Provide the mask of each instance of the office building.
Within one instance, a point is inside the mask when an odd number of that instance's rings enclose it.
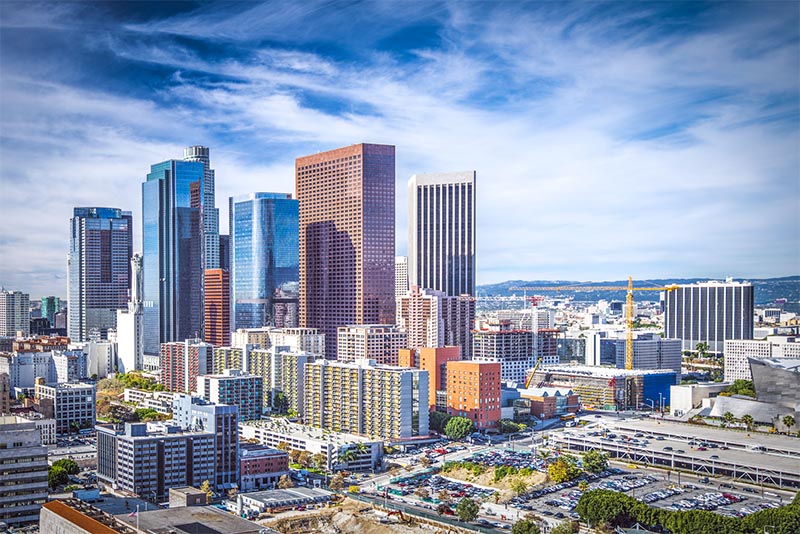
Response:
[[[502,366],[502,381],[511,381],[524,384],[527,371],[535,366],[537,360],[536,341],[536,333],[526,330],[512,330],[507,320],[496,323],[488,325],[488,329],[473,331],[473,346],[472,357],[473,361],[494,362],[500,362]]]
[[[469,361],[451,361],[446,364],[446,373],[447,411],[448,415],[468,418],[477,429],[493,428],[501,418],[501,363],[496,363]]]
[[[147,499],[157,499],[161,502],[166,499],[170,488],[190,485],[199,486],[206,480],[214,487],[216,479],[216,436],[212,430],[179,425],[169,421],[150,423],[126,423],[123,430],[111,425],[96,425],[97,437],[98,481],[119,490]]]
[[[723,350],[724,340],[753,339],[754,303],[753,285],[748,282],[736,282],[729,279],[725,282],[712,281],[686,285],[680,285],[677,289],[665,292],[666,305],[665,320],[665,338],[682,339],[682,350],[696,350],[697,343],[707,343],[709,352],[719,353]]]
[[[681,340],[675,339],[663,339],[650,335],[640,335],[639,338],[633,340],[633,369],[649,370],[668,369],[674,370],[680,379],[681,373],[682,354],[681,347]],[[626,347],[626,339],[619,339],[614,341],[616,346],[616,367],[625,369]]]
[[[276,413],[284,413],[295,414],[302,417],[304,406],[304,387],[305,365],[313,361],[320,356],[294,350],[288,347],[274,346],[269,349],[253,349],[247,354],[245,367],[248,373],[263,377],[263,396],[265,409],[270,408]]]
[[[216,346],[230,346],[231,331],[230,318],[230,295],[229,272],[222,269],[207,269],[204,274],[204,341]]]
[[[131,262],[133,239],[133,225],[131,212],[113,208],[89,207],[78,207],[73,209],[73,216],[70,221],[70,246],[68,258],[68,335],[73,342],[88,341],[93,338],[107,339],[108,328],[115,328],[117,310],[126,308],[131,277]]]
[[[476,298],[469,295],[461,295],[454,297],[449,297],[441,299],[444,339],[443,346],[458,346],[461,350],[462,359],[471,359],[473,349],[472,332],[475,328],[476,306]]]
[[[385,324],[381,325],[353,325],[338,327],[337,360],[344,362],[351,362],[364,359],[375,360],[378,364],[398,366],[398,351],[407,347],[407,335],[393,324]]]
[[[9,291],[0,287],[0,336],[17,337],[18,333],[23,337],[30,336],[30,299],[28,294],[17,291]]]
[[[55,315],[60,311],[61,307],[60,298],[55,296],[47,296],[41,298],[41,317],[47,319],[51,327],[55,327]]]
[[[360,144],[296,159],[296,184],[299,203],[300,291],[300,326],[320,329],[326,335],[326,358],[335,360],[337,352],[337,327],[351,324],[391,324],[395,319],[394,280],[395,210],[395,147],[386,145]]]
[[[444,292],[447,296],[458,296],[464,294],[475,295],[476,208],[475,171],[413,175],[408,184],[409,206],[408,268],[410,285]]]
[[[418,355],[417,359],[419,364],[417,367],[428,372],[429,378],[429,410],[433,410],[446,411],[446,405],[440,405],[436,399],[441,397],[446,398],[447,382],[447,363],[461,360],[461,356],[459,347],[423,347],[418,350]]]
[[[259,444],[246,443],[240,445],[239,453],[240,457],[240,483],[238,488],[240,492],[250,492],[265,489],[274,489],[282,476],[290,474],[289,467],[289,454],[285,451]]]
[[[219,268],[231,272],[231,242],[230,235],[225,235],[221,234],[219,237]]]
[[[407,333],[407,348],[416,349],[423,347],[440,347],[444,345],[445,334],[444,329],[444,322],[442,316],[442,300],[446,298],[442,292],[420,289],[417,285],[413,287],[397,300],[397,325]]]
[[[220,245],[219,224],[219,210],[215,206],[215,171],[210,168],[210,151],[208,147],[198,146],[184,147],[184,162],[200,162],[203,167],[203,182],[199,189],[201,196],[200,202],[201,210],[202,232],[203,237],[202,244],[203,270],[216,269],[220,267],[219,249]],[[193,193],[197,195],[197,188]]]
[[[81,350],[74,350],[70,351],[53,351],[51,354],[51,360],[50,371],[47,377],[48,383],[63,383],[84,380],[89,377],[88,371],[89,367],[88,354]]]
[[[240,421],[260,419],[263,408],[263,377],[251,374],[247,374],[237,369],[227,369],[221,374],[202,375],[198,377],[198,383],[197,392],[198,396],[215,404],[224,404],[237,406]]]
[[[408,256],[395,256],[395,300],[399,299],[404,296],[405,296],[410,287],[409,285],[408,268]]]
[[[11,400],[12,391],[10,377],[8,372],[0,372],[0,415],[10,414]]]
[[[39,511],[48,498],[48,471],[47,448],[42,445],[39,431],[33,422],[18,423],[15,418],[2,417],[0,421],[0,464],[2,464],[2,482],[0,486],[0,522],[12,527],[37,522],[39,517]]]
[[[213,361],[213,346],[198,339],[187,339],[186,341],[165,343],[161,344],[160,357],[160,365],[161,373],[159,377],[159,383],[168,391],[185,393],[197,391],[197,376],[211,373]]]
[[[144,354],[143,287],[143,256],[139,254],[134,254],[131,260],[131,296],[126,309],[118,310],[116,324],[116,342],[118,350],[118,371],[125,373],[135,370],[140,370],[144,368],[143,358]]]
[[[173,420],[183,428],[189,428],[211,432],[215,437],[215,449],[216,453],[215,470],[215,479],[210,482],[218,491],[226,491],[236,486],[239,474],[238,451],[238,405],[221,405],[212,403],[197,397],[181,394],[176,394],[173,400]]]
[[[318,360],[305,366],[305,399],[304,420],[307,424],[327,430],[357,434],[388,440],[399,440],[428,435],[429,412],[427,408],[428,390],[428,373],[422,370],[381,365],[369,360],[361,360],[352,363]]]
[[[64,434],[74,432],[78,429],[89,429],[95,426],[95,413],[96,395],[95,384],[75,382],[72,383],[60,383],[50,384],[36,383],[35,388],[35,397],[41,403],[52,403],[53,417],[56,421],[56,434]]]
[[[752,380],[750,359],[763,360],[775,358],[784,359],[800,359],[800,338],[793,336],[770,336],[765,340],[725,340],[724,345],[724,382],[732,382],[738,379],[747,380]]]
[[[158,354],[160,344],[192,338],[203,332],[204,217],[208,207],[202,203],[208,196],[206,189],[210,182],[206,172],[207,164],[202,161],[169,160],[151,166],[142,188],[143,254],[143,301],[145,337],[144,353],[148,355]]]
[[[298,325],[298,291],[299,269],[298,227],[299,203],[289,194],[261,192],[230,198],[231,283],[233,302],[233,327],[237,329],[267,326],[281,326],[294,327]]]

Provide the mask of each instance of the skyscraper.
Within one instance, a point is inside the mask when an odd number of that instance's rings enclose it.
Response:
[[[47,296],[41,298],[41,316],[49,321],[51,328],[54,328],[55,322],[55,316],[60,310],[60,301],[59,297],[53,296]]]
[[[476,200],[475,193],[476,171],[413,175],[409,181],[409,226],[408,255],[409,283],[423,288],[441,291],[450,297],[465,294],[475,295]]]
[[[726,340],[753,339],[754,298],[753,285],[747,282],[736,282],[729,279],[725,282],[712,281],[680,286],[675,290],[666,292],[665,337],[682,340],[682,350],[695,350],[697,343],[707,343],[709,352],[722,352]]]
[[[202,244],[203,270],[220,268],[219,250],[220,246],[219,225],[219,212],[215,205],[215,171],[210,168],[209,148],[202,146],[192,146],[184,148],[184,161],[202,163],[204,171],[204,179],[202,187],[202,199],[200,203],[203,239]]]
[[[229,346],[231,338],[230,317],[230,294],[229,275],[228,271],[221,269],[206,269],[204,279],[204,304],[205,308],[204,327],[204,341],[216,346]]]
[[[203,266],[202,252],[203,244],[202,203],[207,180],[205,163],[198,161],[170,160],[150,166],[151,170],[142,186],[143,247],[144,263],[144,302],[145,354],[158,355],[160,343],[191,338],[201,334],[203,318]]]
[[[266,326],[297,326],[299,268],[298,263],[298,216],[299,204],[290,194],[257,192],[229,199],[231,255],[231,281],[234,329]],[[287,314],[289,324],[285,325]]]
[[[359,144],[296,159],[296,184],[299,203],[300,291],[300,326],[320,328],[326,336],[326,358],[335,359],[337,352],[337,326],[356,324],[389,324],[395,320],[394,281],[394,265],[395,147],[389,145]]]
[[[68,262],[68,335],[73,342],[89,341],[90,337],[106,339],[108,328],[115,328],[117,310],[127,307],[130,280],[133,233],[131,213],[115,208],[89,207],[76,207],[70,222],[71,229]]]
[[[16,336],[17,332],[22,332],[23,337],[27,337],[30,332],[30,299],[29,294],[18,291],[8,291],[0,287],[0,336]]]
[[[143,295],[143,256],[137,253],[133,255],[131,262],[131,296],[127,308],[117,312],[116,338],[118,350],[118,372],[128,373],[133,370],[143,370],[144,340],[143,307],[142,303]]]
[[[417,286],[412,286],[411,290],[397,300],[397,325],[407,333],[407,341],[406,348],[417,349],[424,347],[444,347],[443,299],[450,299],[440,292],[432,290],[422,290]]]
[[[408,266],[408,256],[397,256],[395,259],[395,299],[397,300],[406,295],[406,293],[409,289]]]

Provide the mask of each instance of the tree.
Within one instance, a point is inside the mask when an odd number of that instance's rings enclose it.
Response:
[[[783,425],[784,424],[787,428],[789,432],[793,426],[795,426],[796,422],[793,416],[791,415],[787,415],[782,418]]]
[[[327,461],[327,455],[320,453],[316,453],[311,456],[311,460],[316,467],[320,469],[326,467]]]
[[[443,412],[435,411],[435,410],[430,412],[429,421],[429,428],[435,431],[440,433],[444,433],[446,425],[451,418],[451,416]]]
[[[741,421],[745,424],[748,431],[752,430],[754,423],[754,419],[750,414],[746,414],[742,416]]]
[[[570,457],[562,455],[554,462],[549,465],[547,469],[548,475],[553,482],[559,483],[571,480],[577,477],[581,473],[574,460]]]
[[[463,497],[456,507],[456,512],[460,520],[467,522],[472,521],[477,518],[479,511],[479,505],[475,501],[467,497]]]
[[[213,493],[210,482],[206,480],[201,483],[199,490],[206,494],[206,504],[210,503],[213,498]]]
[[[353,461],[357,458],[357,451],[351,448],[346,448],[348,449],[341,450],[338,457],[338,464],[346,464]]]
[[[510,489],[518,496],[524,494],[528,489],[528,485],[522,478],[516,478],[510,482]]]
[[[728,426],[735,421],[736,418],[732,412],[728,411],[723,414],[722,419],[726,426]]]
[[[55,461],[52,465],[52,467],[59,467],[63,468],[65,472],[69,475],[74,475],[79,473],[80,469],[77,463],[74,460],[66,458],[68,459],[62,459]]]
[[[312,454],[308,451],[302,451],[298,456],[297,463],[307,468],[311,466],[312,460]]]
[[[552,455],[550,451],[546,449],[539,449],[537,452],[537,456],[541,459],[546,462],[550,462],[549,461]]]
[[[60,485],[66,484],[69,480],[69,475],[63,467],[54,465],[49,468],[48,473],[48,483],[51,488],[55,488]]]
[[[704,342],[701,342],[696,344],[696,348],[697,354],[698,359],[706,359],[708,355],[708,348],[709,348],[708,344]]]
[[[291,448],[289,444],[285,442],[279,442],[276,447],[277,449],[285,451],[290,451]]]
[[[296,464],[302,452],[302,451],[295,449],[291,449],[289,452],[289,457],[291,462]]]
[[[437,499],[445,503],[449,503],[453,501],[449,493],[445,490],[440,490],[437,495]]]
[[[511,529],[512,534],[541,534],[541,530],[535,521],[526,519],[522,519],[513,525],[512,530]]]
[[[445,427],[445,432],[447,436],[456,441],[461,440],[473,432],[474,425],[472,421],[464,417],[456,416],[458,417],[452,417],[447,423]]]
[[[282,475],[279,480],[277,485],[279,489],[286,489],[294,487],[294,484],[289,475]]]
[[[569,521],[564,521],[553,527],[549,532],[549,534],[576,534],[579,530],[573,522]]]
[[[418,497],[423,500],[429,498],[430,494],[429,495],[429,490],[422,486],[421,486],[416,489],[415,494]]]
[[[339,491],[343,489],[345,484],[345,480],[343,475],[340,473],[338,473],[332,477],[329,483],[329,488],[334,491]]]
[[[581,480],[578,484],[578,489],[583,492],[585,492],[589,487],[589,483],[585,480]]]
[[[513,433],[520,432],[524,429],[525,425],[521,425],[516,423],[511,420],[507,419],[500,419],[497,423],[497,427],[499,431],[503,434],[509,434]]]
[[[583,465],[586,471],[590,473],[599,473],[608,468],[608,462],[607,455],[599,450],[593,449],[584,453],[582,457],[583,459]]]

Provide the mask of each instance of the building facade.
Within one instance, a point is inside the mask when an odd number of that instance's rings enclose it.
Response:
[[[221,269],[209,269],[204,272],[204,341],[216,346],[230,346],[231,335],[230,312],[230,284],[228,271]]]
[[[41,317],[47,319],[51,327],[55,327],[55,315],[61,310],[61,302],[59,297],[53,296],[47,296],[41,298]]]
[[[447,400],[447,415],[465,417],[471,421],[478,430],[493,428],[501,418],[501,363],[496,363],[469,361],[451,361],[446,364],[447,380],[446,384]]]
[[[116,311],[127,306],[131,275],[131,262],[133,239],[132,213],[115,208],[79,207],[73,209],[73,216],[70,221],[70,246],[68,258],[68,335],[73,342],[88,341],[92,339],[107,339],[108,328],[116,328]]]
[[[0,288],[0,336],[16,337],[18,332],[21,332],[22,337],[26,337],[30,335],[30,299],[29,294],[18,291],[10,291]]]
[[[40,432],[33,422],[19,423],[11,419],[6,423],[4,418],[0,418],[0,464],[2,464],[2,484],[0,484],[0,522],[13,527],[38,521],[41,507],[48,499],[48,471],[47,448],[41,444]]]
[[[218,210],[215,206],[215,171],[210,168],[210,148],[202,146],[184,147],[184,162],[200,162],[203,166],[203,182],[200,188],[202,196],[200,202],[202,231],[203,237],[202,244],[203,270],[220,268],[220,254],[219,215]]]
[[[243,444],[240,448],[240,477],[239,492],[248,492],[276,488],[281,476],[289,475],[289,456],[287,452],[279,449],[267,447],[259,444]]]
[[[231,280],[233,304],[233,328],[256,328],[268,325],[294,327],[298,325],[298,300],[299,258],[298,231],[299,203],[289,193],[257,193],[229,198],[232,263]]]
[[[365,359],[375,360],[378,364],[397,366],[399,350],[407,347],[407,334],[391,323],[381,325],[356,325],[342,326],[338,328],[337,361],[350,362]]]
[[[471,359],[473,349],[472,332],[475,328],[476,306],[476,298],[469,295],[460,295],[455,297],[442,298],[442,313],[444,338],[442,346],[457,346],[461,348],[462,359]]]
[[[430,290],[422,290],[418,286],[414,286],[397,300],[397,325],[407,333],[407,348],[416,349],[423,347],[443,347],[445,338],[442,300],[446,298],[442,292]]]
[[[144,368],[144,354],[143,287],[143,256],[139,254],[134,254],[131,260],[131,296],[126,309],[118,310],[116,322],[116,341],[118,349],[118,358],[119,372],[127,373],[133,370],[140,370]]]
[[[86,383],[66,383],[62,384],[35,384],[35,397],[40,402],[49,400],[53,407],[53,417],[56,422],[56,434],[64,434],[74,432],[78,429],[89,429],[94,427],[95,423],[96,395],[95,385]]]
[[[418,367],[423,370],[427,371],[429,376],[429,410],[441,409],[442,411],[446,411],[446,406],[439,406],[437,402],[437,393],[447,392],[447,368],[448,362],[458,361],[462,359],[459,347],[424,347],[419,349],[417,358],[419,363]]]
[[[502,366],[502,381],[511,381],[524,384],[526,377],[526,372],[535,366],[537,360],[536,341],[536,333],[526,330],[511,330],[507,322],[500,322],[499,324],[491,325],[485,330],[473,331],[473,343],[472,360],[482,362],[500,362]]]
[[[245,373],[237,369],[226,369],[223,374],[203,375],[199,376],[197,392],[200,397],[215,404],[225,404],[238,406],[239,420],[246,421],[260,419],[263,407],[263,377]]]
[[[741,339],[752,339],[754,324],[754,289],[751,283],[728,280],[724,282],[712,281],[680,286],[674,290],[665,292],[666,305],[665,318],[665,338],[682,339],[682,350],[695,350],[698,343],[707,343],[709,352],[721,353],[726,340]]]
[[[795,358],[800,359],[800,338],[793,336],[770,336],[765,340],[726,340],[724,344],[724,382],[732,382],[739,379],[746,380],[752,380],[749,359],[764,360],[774,358],[783,358],[788,359]]]
[[[197,376],[211,373],[213,361],[213,346],[198,339],[187,339],[186,341],[165,343],[161,344],[160,355],[160,365],[161,373],[159,377],[159,383],[168,391],[185,393],[197,391]]]
[[[300,326],[320,329],[326,335],[326,358],[336,359],[337,327],[350,324],[391,324],[395,318],[394,284],[395,208],[395,147],[386,145],[360,144],[296,159],[296,183],[299,212],[300,283],[299,288]]]
[[[475,295],[476,208],[475,171],[413,175],[408,183],[409,213],[408,264],[410,285],[444,292],[447,296],[456,296],[464,294]]]
[[[404,296],[409,289],[408,262],[408,256],[395,256],[395,300],[396,300]]]
[[[675,371],[680,379],[682,359],[681,340],[677,339],[640,339],[633,339],[633,369],[649,370],[668,369]],[[626,339],[615,340],[616,348],[616,367],[625,369],[626,347]]]

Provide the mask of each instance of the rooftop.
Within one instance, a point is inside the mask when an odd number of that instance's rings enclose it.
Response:
[[[135,534],[136,530],[120,522],[116,518],[85,502],[78,499],[69,499],[62,501],[56,500],[45,503],[42,507],[54,513],[85,531],[95,534]]]
[[[246,426],[260,428],[277,433],[290,434],[294,437],[302,439],[310,439],[329,442],[336,444],[343,444],[356,442],[367,443],[374,441],[366,437],[353,434],[330,432],[319,428],[292,422],[282,418],[269,418],[242,423],[241,426]]]
[[[316,499],[320,497],[330,497],[332,493],[321,489],[298,487],[293,488],[270,490],[242,494],[248,498],[259,501],[267,506],[278,506],[288,501],[289,502],[296,500],[309,500]]]
[[[196,506],[154,510],[145,512],[140,511],[138,517],[138,524],[141,531],[156,534],[258,534],[264,528],[257,524],[220,510],[213,506]],[[126,513],[115,516],[118,520],[133,526],[137,524],[137,517],[130,518]]]
[[[675,374],[676,372],[670,369],[656,370],[636,370],[638,369],[629,370],[611,367],[577,365],[573,366],[569,365],[544,365],[539,372],[549,372],[582,375],[604,378],[625,377],[630,376]]]

